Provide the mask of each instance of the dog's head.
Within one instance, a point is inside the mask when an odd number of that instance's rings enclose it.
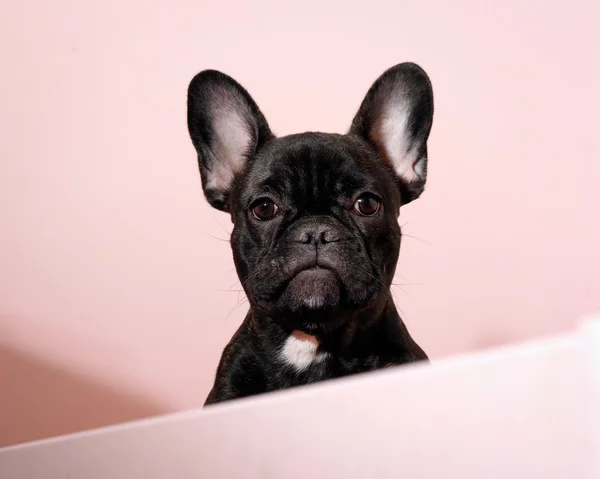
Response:
[[[236,270],[254,311],[293,328],[309,331],[333,329],[347,319],[387,299],[399,254],[401,235],[398,219],[400,206],[418,198],[424,189],[427,171],[427,142],[433,118],[433,94],[428,75],[414,63],[404,63],[387,70],[370,88],[355,117],[347,134],[305,133],[277,138],[271,131],[261,111],[245,89],[226,74],[210,70],[201,72],[191,82],[188,92],[188,129],[197,152],[204,194],[213,207],[230,213],[234,225],[231,240]]]

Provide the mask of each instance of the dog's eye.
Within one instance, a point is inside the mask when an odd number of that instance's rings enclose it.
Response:
[[[269,199],[261,199],[254,204],[251,209],[253,216],[257,219],[263,221],[269,220],[273,218],[278,211],[278,207],[274,202]]]
[[[357,200],[354,205],[354,210],[363,216],[372,216],[376,214],[379,210],[381,206],[381,202],[375,196],[368,194],[362,194]]]

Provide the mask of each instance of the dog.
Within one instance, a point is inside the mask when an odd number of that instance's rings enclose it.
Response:
[[[398,220],[400,207],[418,198],[424,190],[427,173],[427,144],[433,120],[433,92],[431,82],[423,68],[407,61],[385,71],[370,87],[346,134],[310,132],[279,137],[273,134],[264,116],[248,92],[231,77],[214,69],[197,73],[188,86],[187,119],[189,134],[196,151],[204,196],[211,206],[230,215],[233,226],[230,240],[236,272],[249,302],[249,312],[223,352],[205,406],[300,385],[428,359],[422,348],[412,339],[394,304],[390,289],[399,256],[402,235]]]

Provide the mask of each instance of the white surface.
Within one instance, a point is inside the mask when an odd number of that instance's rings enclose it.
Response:
[[[477,355],[460,357],[429,366],[415,366],[390,370],[219,405],[200,411],[194,411],[0,450],[0,479],[72,479],[299,478],[505,478],[584,479],[597,478],[600,439],[597,428],[600,403],[600,323],[589,324],[576,333]]]
[[[590,477],[600,478],[600,316],[596,317],[590,317],[583,329],[587,343],[587,348],[591,355],[592,377],[592,382],[594,390],[593,396],[595,400],[596,405],[591,412],[590,421],[594,437],[594,458],[593,473]]]

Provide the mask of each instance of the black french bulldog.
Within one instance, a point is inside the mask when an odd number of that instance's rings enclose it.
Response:
[[[193,77],[188,90],[188,129],[197,153],[204,195],[212,206],[230,214],[233,225],[231,243],[236,270],[251,307],[248,314],[222,354],[215,383],[204,405],[429,358],[410,335],[394,306],[390,289],[397,263],[402,235],[398,222],[400,207],[416,199],[424,191],[427,169],[427,142],[433,121],[433,93],[428,75],[414,63],[402,63],[386,71],[370,88],[346,135],[309,132],[277,138],[271,131],[263,114],[245,89],[229,76],[214,70],[206,70]]]

